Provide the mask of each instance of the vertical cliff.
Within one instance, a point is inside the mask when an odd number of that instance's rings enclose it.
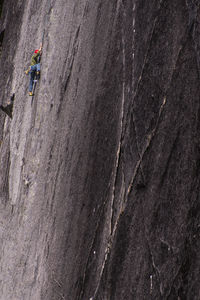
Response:
[[[200,116],[199,103],[200,87],[199,82],[200,60],[200,11],[199,2],[194,0],[123,0],[97,1],[52,0],[18,1],[0,1],[0,105],[6,106],[12,96],[14,100],[12,120],[1,110],[0,118],[0,300],[56,300],[60,299],[95,300],[131,299],[142,300],[187,299],[198,300],[200,296],[198,277],[200,269],[199,244],[200,213],[199,208]],[[23,73],[29,64],[31,55],[43,40],[43,49],[41,68],[41,77],[37,84],[33,98],[28,96],[28,77]]]

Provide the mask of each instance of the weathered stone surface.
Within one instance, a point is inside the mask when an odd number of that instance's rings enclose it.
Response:
[[[200,269],[199,246],[199,166],[200,156],[199,115],[200,27],[199,22],[200,10],[198,1],[168,0],[124,0],[97,1],[47,0],[23,1],[6,0],[3,5],[0,21],[0,46],[2,50],[0,58],[0,105],[6,105],[14,93],[15,97],[12,120],[0,111],[0,271],[0,300],[18,300],[99,299],[108,300],[133,299],[140,300],[189,299],[200,300],[200,288],[198,277]],[[31,54],[40,44],[43,39],[42,72],[32,100],[28,95],[28,78],[23,72],[28,66]]]

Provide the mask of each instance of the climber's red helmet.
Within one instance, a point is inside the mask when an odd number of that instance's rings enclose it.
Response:
[[[39,50],[37,49],[33,52],[37,54]]]

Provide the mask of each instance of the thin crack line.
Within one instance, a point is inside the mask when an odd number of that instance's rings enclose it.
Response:
[[[153,254],[150,246],[150,242],[147,236],[146,226],[145,221],[144,214],[144,210],[143,201],[141,205],[142,207],[142,217],[144,226],[143,227],[144,233],[144,237],[146,241],[148,248],[152,264],[153,269],[154,271],[159,284],[159,290],[161,298],[163,296],[161,283],[160,276],[160,271],[158,267],[157,267],[155,263]],[[151,288],[151,293],[152,291],[152,286]]]
[[[105,252],[105,256],[101,271],[99,282],[97,286],[93,297],[92,298],[92,299],[96,297],[101,280],[109,252],[110,252],[110,248],[112,247],[112,243],[114,239],[115,233],[116,232],[120,217],[124,209],[126,201],[123,203],[116,221],[112,232],[110,236],[110,240],[108,244],[108,246]],[[150,40],[149,47],[148,47],[143,66],[141,74],[140,78],[141,77],[146,63],[147,55],[149,50],[152,37],[155,27],[156,22],[158,17],[156,17],[153,28]],[[123,50],[123,65],[125,68],[125,43],[124,38],[122,38]],[[139,167],[144,154],[146,150],[146,148],[142,156],[140,156],[139,152],[138,152],[140,159],[137,164],[135,175],[136,175],[138,167]],[[118,164],[120,151],[121,145],[121,138],[120,141],[117,153],[117,166]],[[123,78],[123,97],[124,99],[125,82],[125,78]],[[113,207],[114,195],[115,187],[114,187],[112,195],[112,205]],[[160,110],[162,110],[164,105],[165,105],[166,100],[166,96],[164,99],[163,106],[162,104]],[[115,175],[115,179],[116,181],[117,168],[116,169]],[[123,123],[123,115],[121,119],[122,125]],[[123,103],[122,109],[124,105],[124,100],[123,98],[122,105]],[[137,93],[137,88],[134,97],[134,99]],[[163,0],[159,2],[161,6],[161,3],[165,0]],[[125,77],[124,75],[125,69],[122,76]],[[139,84],[139,80],[137,86],[138,89]],[[149,143],[150,145],[150,140]],[[148,148],[149,144],[147,147]]]
[[[94,236],[90,247],[89,248],[87,260],[84,271],[83,277],[81,290],[79,295],[78,298],[80,300],[82,299],[82,296],[84,292],[84,289],[83,289],[85,281],[87,271],[89,263],[89,260],[91,256],[90,256],[92,252],[92,251],[95,241],[98,229],[99,229],[99,226],[102,219],[101,217],[102,217],[105,205],[106,205],[106,201],[104,201],[102,205],[102,206],[99,219],[98,219],[94,233]],[[107,251],[107,248],[106,249]],[[105,252],[106,254],[106,251]]]
[[[143,63],[141,72],[138,80],[136,86],[135,92],[133,96],[133,103],[137,95],[139,88],[140,83],[142,79],[145,67],[147,62],[148,56],[150,49],[151,44],[153,35],[155,30],[156,25],[159,17],[160,9],[161,11],[161,6],[164,1],[165,0],[161,0],[160,3],[160,7],[159,5],[157,16],[155,17],[152,29],[150,36],[150,38],[147,49],[145,55]],[[136,146],[137,144],[138,154],[140,158],[139,145],[137,137],[137,131],[135,121],[136,120],[133,120],[133,123],[136,135]],[[134,115],[134,111],[132,109],[133,119],[134,119]]]
[[[140,158],[137,163],[136,166],[135,170],[127,192],[127,195],[129,195],[133,183],[136,176],[144,155],[149,147],[153,138],[158,127],[161,115],[164,109],[164,107],[166,103],[166,96],[165,94],[163,101],[159,110],[158,118],[155,126],[151,133],[147,136],[147,139],[146,144],[143,148],[142,153],[137,152]],[[171,79],[167,88],[166,95],[168,92],[169,88],[170,88],[174,73],[178,60],[180,56],[181,51],[183,50],[185,46],[185,41],[180,47],[178,52],[176,60],[172,69]],[[137,140],[137,133],[136,128],[135,121],[133,121],[136,134],[136,142]],[[186,40],[187,42],[187,39]]]
[[[138,171],[138,169],[146,152],[150,145],[157,129],[158,127],[160,118],[162,113],[164,109],[164,107],[166,103],[166,96],[164,96],[163,102],[161,106],[159,111],[159,115],[155,126],[151,133],[147,136],[146,145],[144,146],[141,154],[139,154],[140,159],[138,161],[135,168],[133,176],[128,188],[127,193],[127,197],[130,194],[133,183]]]
[[[125,47],[124,30],[122,26],[122,57],[123,73],[122,94],[121,110],[120,127],[121,128],[120,132],[120,136],[117,153],[116,158],[116,163],[114,172],[114,176],[112,192],[111,197],[111,210],[110,227],[109,232],[110,230],[110,235],[109,240],[107,244],[107,248],[105,249],[105,253],[103,262],[99,278],[98,283],[95,290],[94,295],[91,299],[93,299],[96,297],[100,284],[103,273],[108,256],[109,253],[112,246],[113,238],[114,237],[113,233],[115,233],[115,225],[113,230],[112,230],[113,210],[114,201],[115,195],[115,186],[117,175],[121,150],[122,137],[123,127],[124,113],[125,93],[125,75],[126,71],[125,66],[125,60],[126,56],[125,51]],[[120,5],[123,4],[121,0],[118,0],[117,5],[117,16],[119,12]],[[123,16],[125,15],[124,6],[123,7]],[[120,217],[118,216],[117,220]]]
[[[141,72],[138,80],[136,85],[136,89],[133,97],[133,102],[137,94],[140,82],[142,78],[145,66],[146,66],[148,54],[149,52],[152,40],[152,39],[156,25],[158,20],[159,14],[161,7],[163,1],[164,3],[164,0],[161,0],[160,3],[160,7],[158,8],[158,12],[156,17],[155,17],[152,29],[150,36],[150,39],[148,45],[147,50],[145,54],[144,61],[143,63]]]

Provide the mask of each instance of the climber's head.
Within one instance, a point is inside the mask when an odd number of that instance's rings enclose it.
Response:
[[[37,54],[39,50],[38,49],[33,52],[36,54]]]

